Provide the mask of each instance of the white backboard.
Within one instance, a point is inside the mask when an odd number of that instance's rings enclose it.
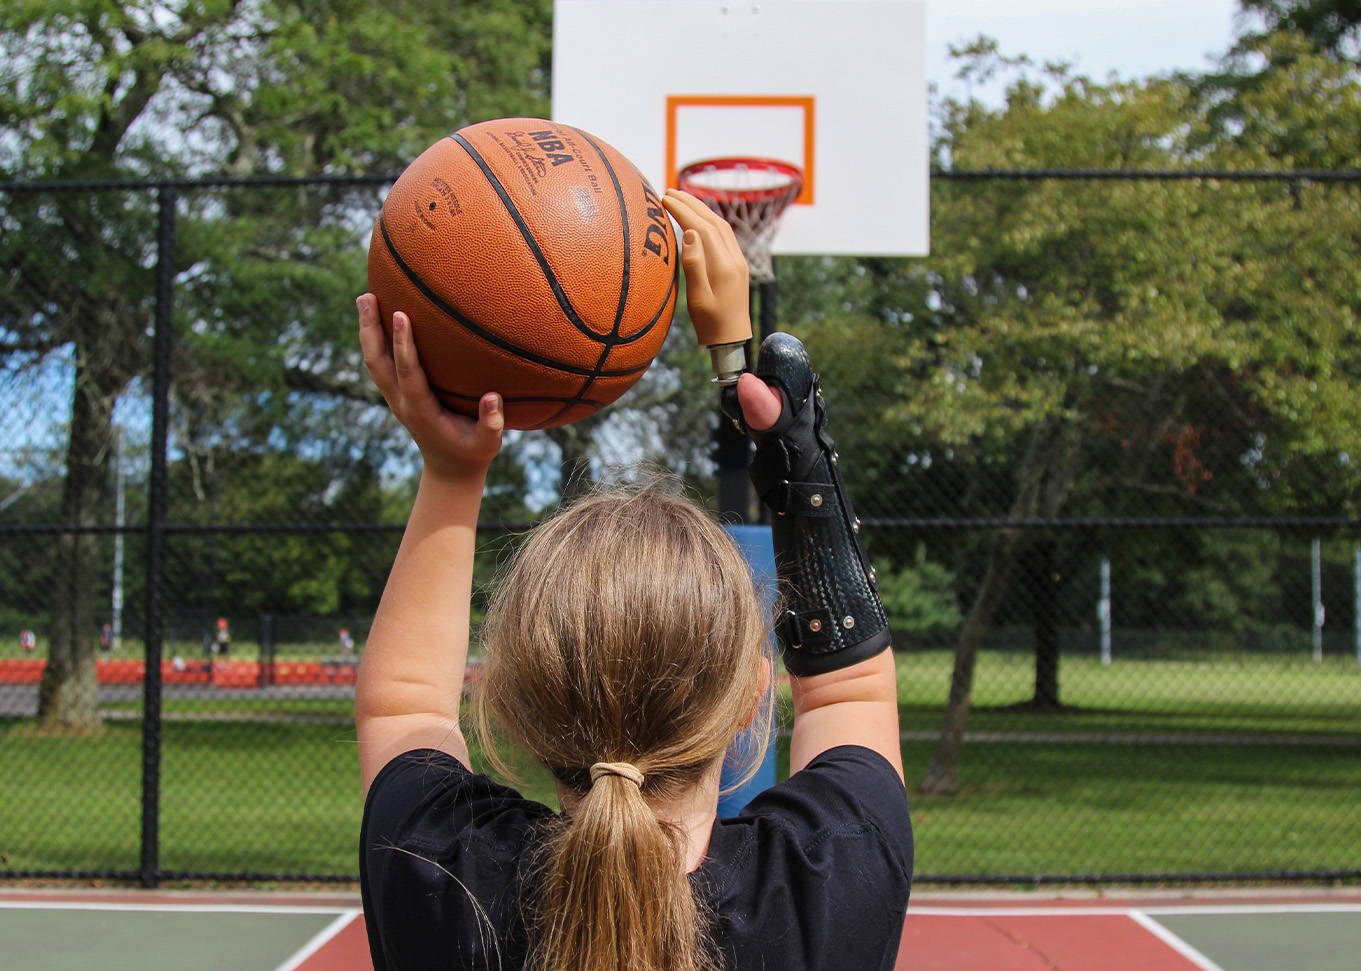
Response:
[[[752,156],[789,161],[804,170],[804,190],[785,215],[774,241],[775,253],[894,256],[926,255],[929,245],[929,164],[924,4],[899,0],[779,0],[739,3],[710,0],[555,0],[552,93],[553,120],[589,131],[624,153],[658,189],[676,185],[676,172],[687,163],[715,157]]]

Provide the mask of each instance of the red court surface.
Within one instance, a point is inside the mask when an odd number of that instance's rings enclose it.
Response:
[[[1081,916],[998,914],[961,916],[917,913],[909,917],[897,967],[927,969],[977,968],[995,971],[1028,971],[1032,969],[1066,968],[1123,971],[1138,969],[1164,969],[1168,971],[1196,971],[1202,967],[1123,913]]]
[[[896,967],[900,971],[1252,971],[1356,971],[1361,965],[1361,889],[1346,890],[1126,893],[1119,896],[925,892],[915,894]],[[179,892],[25,890],[0,888],[0,965],[11,971],[43,971],[79,967],[157,971],[163,968],[208,967],[237,971],[371,971],[358,897],[355,893]]]
[[[1117,897],[1089,893],[1051,898],[1034,894],[916,894],[905,925],[896,971],[1160,971],[1279,971],[1357,971],[1361,963],[1361,890],[1130,893]],[[1299,962],[1305,939],[1317,947],[1310,961]],[[1319,927],[1306,919],[1323,915],[1330,921],[1319,940]]]

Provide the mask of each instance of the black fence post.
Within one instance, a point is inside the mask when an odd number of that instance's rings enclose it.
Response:
[[[719,412],[716,432],[715,453],[718,470],[718,498],[719,510],[727,521],[746,523],[751,519],[752,493],[747,474],[750,446],[746,435],[732,424],[725,414]]]
[[[145,595],[145,670],[143,704],[143,756],[141,852],[141,885],[149,890],[157,887],[159,872],[159,808],[162,714],[162,604],[161,587],[164,565],[165,528],[168,496],[167,442],[168,438],[170,363],[176,209],[177,195],[174,188],[162,185],[157,191],[158,227],[153,357],[151,459],[148,499]]]
[[[718,478],[718,500],[719,510],[726,520],[738,523],[769,522],[769,514],[763,505],[756,503],[747,472],[752,447],[747,435],[735,427],[729,419],[720,412],[716,434],[715,450]],[[758,344],[776,330],[775,309],[775,284],[772,280],[753,282],[751,289],[751,301],[757,312],[756,340]],[[750,364],[751,350],[749,346],[747,351]]]
[[[757,337],[757,346],[777,330],[776,309],[776,281],[773,279],[760,281],[756,288],[759,295]],[[756,516],[759,523],[767,525],[770,523],[770,510],[761,502],[756,502]],[[772,274],[777,261],[776,257],[772,255]]]

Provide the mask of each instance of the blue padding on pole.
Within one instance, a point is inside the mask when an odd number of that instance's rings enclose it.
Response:
[[[746,556],[763,591],[773,605],[777,590],[777,585],[772,535],[770,526],[752,525],[730,525],[726,527]],[[768,740],[765,755],[754,776],[739,788],[720,797],[718,815],[725,817],[735,816],[756,794],[776,784],[776,747],[774,734]],[[744,732],[734,741],[733,752],[739,754],[751,751],[759,739],[754,738],[752,732]],[[725,790],[740,777],[725,765],[721,785]],[[742,765],[749,764],[746,759],[738,759]]]

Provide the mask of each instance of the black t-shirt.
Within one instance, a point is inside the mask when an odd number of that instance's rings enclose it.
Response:
[[[718,918],[714,933],[728,971],[842,969],[865,971],[893,968],[908,902],[913,864],[911,821],[904,787],[885,758],[867,749],[847,745],[820,754],[805,769],[755,797],[738,817],[716,820],[705,861],[690,877]],[[525,929],[520,914],[524,864],[536,842],[539,825],[555,817],[551,809],[468,769],[447,754],[423,749],[400,756],[383,768],[369,791],[361,834],[361,887],[374,971],[522,968],[526,955]]]

